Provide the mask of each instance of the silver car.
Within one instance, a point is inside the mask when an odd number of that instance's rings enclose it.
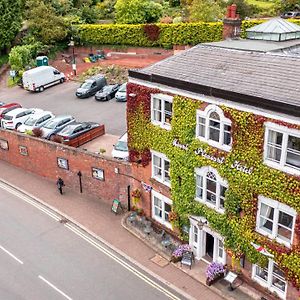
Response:
[[[42,134],[43,137],[50,140],[53,136],[68,125],[73,123],[75,122],[75,118],[73,116],[69,115],[61,115],[57,116],[48,122],[42,127],[41,128],[43,133]]]

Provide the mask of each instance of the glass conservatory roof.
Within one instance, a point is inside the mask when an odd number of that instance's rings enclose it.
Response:
[[[270,20],[261,24],[255,26],[246,30],[248,39],[260,40],[275,41],[283,41],[295,39],[300,39],[300,26],[296,24],[292,23],[280,18],[274,18]]]

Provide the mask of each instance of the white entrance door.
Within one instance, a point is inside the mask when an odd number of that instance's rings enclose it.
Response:
[[[224,264],[226,263],[226,255],[223,242],[224,238],[216,232],[212,230],[209,226],[205,226],[200,230],[197,224],[197,222],[193,222],[193,220],[191,220],[189,243],[194,253],[196,259],[202,259],[206,261],[215,261]]]

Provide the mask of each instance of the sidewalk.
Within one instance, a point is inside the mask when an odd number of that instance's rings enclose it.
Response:
[[[198,262],[193,267],[191,271],[186,267],[180,268],[180,263],[177,267],[175,264],[158,264],[154,262],[158,252],[148,246],[141,240],[127,230],[121,224],[125,214],[119,215],[114,215],[111,211],[110,206],[88,196],[78,194],[65,187],[65,195],[60,195],[57,191],[55,183],[0,161],[0,180],[3,180],[23,191],[39,199],[45,204],[60,212],[67,218],[73,220],[83,228],[104,240],[114,248],[118,250],[130,258],[145,270],[155,274],[171,287],[181,290],[184,296],[190,295],[189,299],[214,300],[229,299],[246,300],[253,299],[241,291],[247,286],[244,282],[243,289],[239,288],[232,292],[227,291],[228,284],[222,283],[218,283],[210,287],[200,282],[205,280],[203,272],[204,268],[204,263]],[[254,294],[256,299],[261,299],[258,294]]]

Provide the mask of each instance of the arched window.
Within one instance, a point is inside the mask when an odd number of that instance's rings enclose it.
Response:
[[[196,136],[202,141],[206,142],[211,145],[215,147],[220,148],[223,150],[228,151],[231,149],[232,140],[231,133],[231,121],[225,117],[222,110],[218,107],[214,105],[208,105],[204,111],[197,110],[197,115]]]
[[[210,207],[211,207],[222,213],[224,212],[225,195],[228,185],[226,181],[220,177],[217,171],[211,167],[204,167],[202,168],[196,168],[195,172],[196,174],[196,200],[200,202],[204,203]]]

